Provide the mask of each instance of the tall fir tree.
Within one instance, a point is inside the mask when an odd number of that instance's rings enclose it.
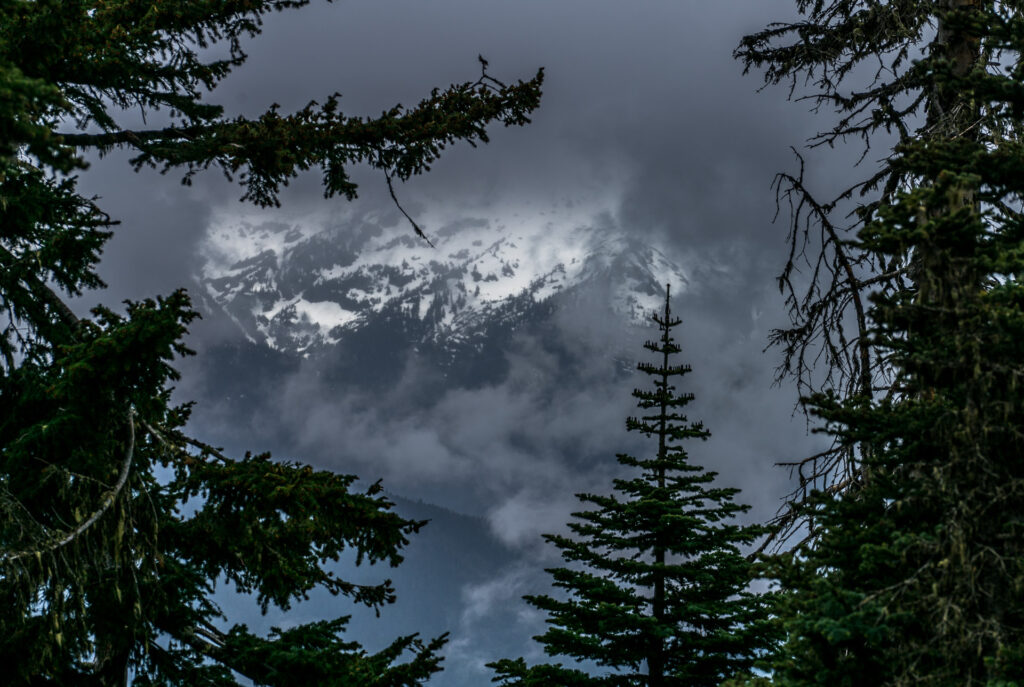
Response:
[[[182,432],[192,407],[170,404],[174,356],[188,353],[181,340],[195,315],[184,292],[129,304],[125,313],[99,306],[88,319],[76,317],[61,296],[103,286],[94,268],[116,222],[77,190],[76,170],[87,166],[85,156],[120,147],[135,151],[134,166],[181,170],[186,181],[212,165],[244,184],[244,198],[262,206],[277,205],[279,188],[305,169],[322,169],[325,195],[356,196],[349,166],[363,163],[379,171],[388,185],[426,171],[445,147],[457,141],[486,142],[488,124],[523,125],[539,102],[541,77],[507,86],[488,75],[432,93],[414,108],[394,107],[375,119],[344,115],[337,94],[286,115],[275,106],[257,118],[229,117],[204,95],[246,59],[241,41],[258,33],[266,13],[307,5],[307,0],[0,0],[0,363],[0,670],[6,685],[235,685],[237,673],[262,685],[413,686],[437,670],[443,637],[427,642],[404,636],[374,655],[344,636],[345,617],[257,635],[238,623],[229,627],[211,597],[216,580],[225,580],[254,595],[259,605],[287,608],[316,587],[377,608],[395,599],[390,583],[359,585],[340,578],[327,566],[345,551],[359,562],[399,564],[406,539],[423,525],[397,516],[377,486],[354,490],[354,478],[255,455],[233,458]],[[125,129],[118,121],[138,110],[166,113],[170,124],[156,129]],[[226,48],[222,59],[211,58],[214,43]]]
[[[1019,207],[1024,194],[1020,132],[1024,126],[1023,3],[951,0],[940,3],[902,2],[904,16],[935,19],[936,33],[912,71],[912,83],[926,89],[927,129],[917,136],[906,134],[886,162],[894,177],[907,181],[862,212],[863,224],[850,248],[908,268],[910,285],[873,294],[867,318],[870,343],[892,367],[892,393],[877,401],[868,394],[813,393],[805,402],[843,448],[861,447],[857,467],[845,491],[815,490],[796,510],[809,522],[814,537],[771,562],[785,594],[776,612],[787,641],[767,665],[773,673],[771,684],[797,687],[845,685],[1024,686],[1024,543],[1024,400],[1018,384],[1024,372],[1024,293],[1018,281],[1024,268],[1024,224]],[[836,21],[861,22],[849,5],[895,13],[895,4],[846,3]],[[831,33],[836,51],[852,46]]]
[[[627,418],[626,428],[657,439],[657,447],[652,458],[641,459],[618,453],[618,462],[638,473],[630,479],[616,479],[614,495],[577,494],[580,501],[595,507],[575,514],[569,526],[574,536],[544,535],[559,550],[568,567],[549,569],[556,587],[566,591],[565,600],[546,595],[525,597],[531,605],[548,613],[549,630],[536,638],[548,654],[596,664],[606,669],[596,674],[558,664],[527,665],[523,658],[488,664],[498,673],[494,680],[506,686],[587,685],[711,687],[736,674],[748,671],[755,657],[772,645],[772,635],[766,623],[765,598],[748,591],[753,567],[739,550],[765,532],[760,526],[738,526],[733,519],[750,508],[733,501],[739,489],[710,486],[718,474],[690,462],[681,440],[709,437],[701,422],[691,423],[678,411],[694,399],[692,394],[677,393],[673,381],[691,371],[691,367],[671,362],[679,350],[670,331],[682,321],[671,316],[668,285],[664,313],[652,315],[661,332],[660,340],[643,346],[661,357],[657,364],[641,362],[637,368],[653,378],[653,389],[632,391],[645,415]]]
[[[876,0],[795,0],[799,20],[773,23],[764,30],[744,37],[735,54],[748,70],[763,69],[766,84],[788,83],[790,98],[812,103],[815,112],[835,112],[836,120],[808,140],[809,149],[859,142],[863,145],[860,161],[878,160],[855,184],[829,197],[810,191],[802,155],[798,173],[780,173],[776,178],[777,199],[791,208],[789,256],[778,281],[792,319],[792,327],[773,330],[770,341],[784,349],[777,382],[792,374],[802,395],[833,388],[842,398],[899,397],[900,391],[887,351],[872,344],[869,296],[917,289],[921,265],[911,249],[898,255],[874,251],[856,240],[857,233],[873,221],[881,207],[895,203],[899,192],[935,182],[897,160],[900,147],[918,142],[969,139],[996,146],[1017,140],[1022,132],[1013,120],[987,109],[987,105],[957,86],[957,81],[974,72],[988,71],[995,77],[1010,54],[995,41],[985,39],[982,25],[967,31],[960,18],[983,7],[1002,16],[996,23],[1013,22],[1020,3],[958,0],[880,2]],[[868,447],[837,442],[830,450],[789,463],[801,479],[795,498],[817,486],[838,494],[856,481],[860,451]],[[788,527],[779,535],[782,540],[801,524],[791,511],[780,518]],[[1003,221],[1012,221],[1019,211],[1010,202],[997,206]],[[800,276],[802,264],[811,270],[806,278]]]

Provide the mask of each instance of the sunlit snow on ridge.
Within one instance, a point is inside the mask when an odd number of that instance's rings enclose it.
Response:
[[[684,271],[661,251],[617,232],[591,208],[587,212],[578,206],[540,210],[494,211],[497,221],[447,217],[435,210],[420,213],[417,219],[437,248],[430,248],[403,222],[383,222],[377,214],[343,218],[309,215],[270,223],[258,215],[216,215],[200,248],[204,263],[199,279],[210,298],[224,308],[246,332],[273,347],[303,352],[313,346],[336,343],[346,330],[360,327],[385,308],[398,305],[425,318],[429,313],[435,337],[458,340],[467,327],[485,317],[510,299],[526,295],[536,303],[603,272],[612,272],[620,285],[611,293],[609,306],[639,323],[661,304],[663,284],[672,283],[678,292],[687,286]]]

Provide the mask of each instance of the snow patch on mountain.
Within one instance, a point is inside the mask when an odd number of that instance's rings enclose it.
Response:
[[[515,304],[542,303],[565,291],[600,285],[608,292],[608,306],[634,323],[647,322],[651,311],[661,307],[666,282],[678,291],[686,289],[687,277],[682,268],[659,249],[615,230],[609,220],[582,219],[578,210],[567,208],[502,214],[502,219],[419,217],[436,247],[431,249],[404,224],[376,213],[342,219],[310,218],[272,222],[236,215],[216,218],[200,248],[205,261],[198,278],[207,296],[233,318],[249,337],[277,349],[301,353],[336,343],[348,332],[365,326],[374,319],[398,313],[428,323],[429,336],[436,341],[465,342],[491,318],[514,317]]]

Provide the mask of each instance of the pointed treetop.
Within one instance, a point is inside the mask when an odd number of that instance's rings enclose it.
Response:
[[[666,282],[666,294],[664,314],[663,317],[659,317],[656,313],[651,318],[663,328],[671,328],[681,323],[682,320],[679,318],[671,319],[670,300],[670,284]]]
[[[527,603],[548,614],[546,633],[535,637],[548,656],[561,656],[572,662],[528,665],[523,658],[490,663],[500,687],[627,687],[716,687],[735,675],[748,673],[757,656],[768,651],[776,640],[768,620],[768,601],[747,590],[755,571],[741,550],[767,531],[759,526],[742,526],[730,521],[750,508],[733,500],[739,489],[712,485],[718,474],[692,462],[680,443],[691,438],[707,439],[710,434],[700,422],[692,422],[678,411],[693,399],[693,394],[677,392],[669,377],[691,371],[669,359],[681,350],[671,342],[670,329],[681,321],[671,317],[668,284],[663,316],[653,315],[662,332],[660,344],[647,345],[662,354],[656,363],[639,363],[638,369],[653,377],[653,387],[633,392],[644,415],[626,418],[627,431],[639,431],[658,442],[646,458],[619,453],[616,460],[630,472],[614,482],[612,495],[576,494],[588,508],[573,514],[569,535],[545,535],[545,539],[559,549],[567,567],[548,569],[559,595],[526,595]],[[587,673],[587,666],[598,666],[600,673]]]

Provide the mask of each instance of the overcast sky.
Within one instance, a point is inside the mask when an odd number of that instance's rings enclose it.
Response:
[[[808,436],[802,416],[790,417],[797,396],[793,383],[770,388],[779,351],[762,353],[770,328],[787,322],[775,280],[786,256],[786,216],[772,224],[775,205],[771,182],[776,171],[795,169],[790,146],[798,146],[829,122],[808,113],[806,104],[787,102],[785,87],[763,90],[760,73],[745,76],[731,54],[742,36],[793,14],[793,0],[635,0],[631,2],[596,0],[348,0],[267,16],[263,34],[245,45],[250,59],[210,97],[233,114],[257,115],[274,102],[287,112],[338,90],[345,113],[371,116],[398,103],[413,105],[435,88],[479,76],[478,53],[489,59],[491,75],[505,81],[530,78],[540,66],[547,70],[543,100],[531,126],[493,130],[492,144],[475,149],[459,144],[445,153],[432,171],[397,188],[407,208],[429,215],[484,217],[507,223],[513,210],[526,217],[556,206],[571,206],[583,221],[603,213],[625,233],[666,248],[699,273],[673,305],[685,324],[677,331],[693,373],[683,389],[696,394],[690,418],[703,420],[714,436],[692,454],[721,472],[723,481],[742,488],[757,517],[771,516],[790,481],[773,462],[812,453],[826,443],[822,436]],[[306,444],[320,464],[384,480],[395,491],[487,516],[504,540],[522,546],[565,520],[575,492],[606,480],[605,472],[546,452],[524,455],[512,439],[522,427],[535,426],[537,447],[571,425],[575,434],[619,451],[611,441],[633,406],[629,390],[595,378],[588,388],[559,391],[558,401],[543,405],[536,390],[517,383],[453,394],[399,426],[390,426],[353,400],[298,378],[287,392],[282,418],[309,426]],[[283,209],[257,210],[237,202],[243,191],[211,171],[182,188],[179,174],[131,173],[124,153],[114,153],[82,175],[82,188],[122,223],[106,250],[100,271],[111,288],[80,300],[79,307],[165,293],[190,283],[199,266],[198,248],[211,226],[233,216],[297,223],[329,215],[392,209],[381,176],[354,169],[361,196],[351,207],[342,199],[322,200],[316,173],[298,180],[282,196]],[[849,178],[849,154],[824,152],[808,157],[813,186],[827,191]],[[197,326],[189,343],[198,350],[233,333],[228,323],[208,320]],[[337,443],[372,460],[331,463],[316,455],[317,443]],[[317,414],[349,417],[346,431],[317,436]],[[523,360],[512,370],[524,378],[543,370],[543,360]],[[460,501],[458,485],[471,481],[478,491]],[[215,423],[206,423],[207,439],[217,443]],[[543,419],[552,408],[563,408],[563,417]],[[382,426],[395,441],[380,441]]]
[[[770,329],[788,322],[775,281],[787,254],[785,213],[775,224],[774,174],[796,168],[791,150],[830,124],[827,115],[812,116],[806,103],[787,102],[785,87],[763,90],[761,74],[746,75],[731,55],[743,35],[794,14],[794,0],[345,0],[267,16],[263,34],[245,44],[250,60],[210,96],[232,115],[258,115],[274,102],[287,112],[340,91],[343,112],[372,116],[398,103],[413,105],[435,88],[478,78],[478,53],[490,60],[490,75],[505,81],[530,78],[542,66],[546,71],[543,100],[530,126],[493,130],[489,146],[457,145],[444,153],[431,172],[398,186],[399,196],[429,232],[444,222],[476,217],[511,227],[557,209],[566,222],[611,224],[627,235],[662,248],[688,270],[688,284],[674,286],[681,360],[694,368],[680,389],[697,395],[686,412],[712,430],[711,440],[689,447],[692,458],[719,472],[721,484],[741,487],[753,520],[773,516],[792,481],[774,462],[812,454],[827,444],[826,437],[808,434],[803,416],[790,417],[798,395],[792,382],[771,388],[779,350],[763,352]],[[555,554],[541,546],[539,533],[562,530],[578,491],[608,491],[615,453],[638,446],[624,431],[624,417],[636,411],[629,391],[646,381],[614,382],[599,365],[574,388],[549,389],[543,383],[550,360],[524,340],[506,381],[470,391],[453,389],[431,406],[395,418],[361,395],[327,387],[306,369],[285,382],[252,423],[294,425],[294,458],[374,480],[395,492],[487,518],[494,534],[523,553],[523,567],[463,591],[463,624],[455,630],[449,665],[479,664],[496,656],[473,656],[473,636],[485,630],[488,609],[536,589],[536,571]],[[99,268],[110,289],[81,298],[76,307],[147,297],[195,284],[204,237],[234,217],[257,223],[344,224],[370,212],[394,212],[382,176],[355,168],[361,198],[322,200],[317,173],[299,179],[282,196],[282,209],[259,210],[238,202],[243,190],[210,171],[184,188],[177,173],[130,172],[127,153],[113,153],[82,175],[82,189],[121,222]],[[645,354],[638,344],[655,332],[623,332],[584,307],[561,321],[566,334],[588,332],[581,356],[601,357],[603,342],[626,339],[637,359]],[[850,172],[851,152],[822,150],[807,155],[811,186],[825,193],[868,171]],[[196,410],[201,438],[215,444],[238,440],[239,428],[223,426],[214,410],[225,400],[203,393]],[[208,318],[195,326],[189,344],[199,351],[239,333],[224,319]],[[200,388],[197,364],[187,363],[180,387],[183,398]],[[542,621],[534,613],[521,631],[525,642]],[[569,446],[605,458],[581,464]],[[137,112],[124,122],[139,125]]]

